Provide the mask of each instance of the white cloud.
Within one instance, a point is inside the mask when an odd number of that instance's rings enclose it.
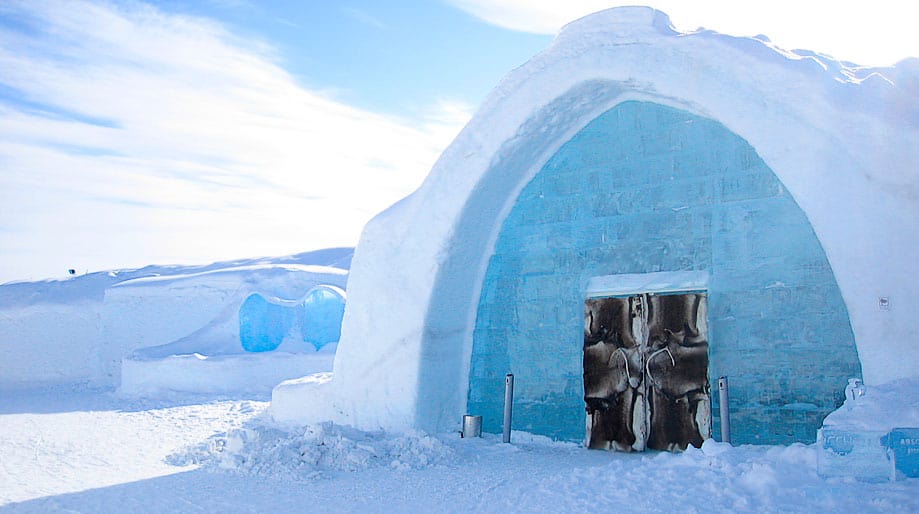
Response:
[[[742,36],[766,35],[778,46],[788,49],[804,48],[832,55],[837,58],[862,64],[880,66],[892,64],[906,57],[919,56],[919,32],[915,28],[919,4],[900,0],[839,0],[832,2],[809,0],[775,0],[759,2],[741,2],[734,0],[656,0],[650,5],[667,13],[678,30],[689,30],[704,27],[728,34]],[[456,6],[490,23],[510,29],[534,33],[553,34],[565,24],[578,18],[602,9],[636,3],[595,0],[570,0],[563,2],[548,0],[449,0]]]
[[[240,40],[212,20],[169,14],[144,4],[112,4],[84,2],[10,2],[0,5],[0,16],[28,26],[27,31],[0,25],[0,83],[10,95],[0,91],[0,281],[56,275],[69,268],[94,270],[154,263],[191,262],[259,255],[277,255],[337,244],[354,244],[365,221],[415,188],[470,114],[456,105],[433,106],[430,119],[410,122],[349,107],[303,88],[275,63],[271,47],[258,41]]]

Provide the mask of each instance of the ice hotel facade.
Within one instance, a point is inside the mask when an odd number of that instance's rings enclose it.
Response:
[[[915,376],[919,354],[912,313],[919,311],[917,223],[919,206],[915,164],[919,161],[919,66],[914,60],[886,69],[863,69],[808,52],[781,51],[764,38],[738,38],[706,31],[677,33],[664,14],[649,8],[618,8],[590,16],[566,26],[549,48],[506,76],[443,155],[419,190],[374,219],[364,231],[351,268],[348,303],[333,373],[285,383],[275,389],[272,411],[281,420],[331,420],[364,428],[452,430],[465,413],[482,414],[486,432],[500,432],[505,373],[516,376],[515,428],[596,447],[627,449],[686,447],[719,432],[718,376],[729,376],[734,443],[812,442],[824,416],[840,406],[848,378],[862,378],[869,384]]]

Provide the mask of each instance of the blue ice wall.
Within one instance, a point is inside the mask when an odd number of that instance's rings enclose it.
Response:
[[[240,338],[243,349],[250,352],[262,352],[275,350],[282,342],[284,338],[291,330],[296,320],[295,311],[291,307],[271,302],[258,293],[254,293],[245,300],[239,310]]]
[[[336,343],[340,340],[341,327],[345,305],[345,298],[335,290],[324,287],[317,287],[310,291],[304,299],[298,312],[301,333],[304,341],[313,345],[317,350],[330,343]]]
[[[730,376],[732,427],[734,443],[766,443],[813,442],[823,417],[841,404],[846,378],[862,375],[848,315],[826,257],[804,213],[751,146],[717,122],[653,103],[625,102],[599,116],[559,149],[523,190],[503,224],[484,279],[474,330],[467,412],[482,415],[486,432],[501,432],[504,374],[516,374],[515,428],[566,440],[583,441],[585,429],[582,373],[583,307],[588,279],[593,276],[666,271],[706,270],[710,276],[708,312],[714,436],[720,434],[717,377]]]
[[[316,351],[328,344],[339,342],[345,304],[344,292],[335,287],[322,285],[311,289],[300,302],[288,301],[270,301],[258,293],[251,294],[243,303],[239,311],[240,339],[243,349],[250,352],[272,351],[277,349],[294,327],[298,327],[304,342],[311,344]]]

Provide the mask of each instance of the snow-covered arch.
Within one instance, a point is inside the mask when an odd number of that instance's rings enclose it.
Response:
[[[507,76],[441,158],[418,191],[368,223],[356,252],[349,281],[349,299],[332,380],[312,379],[277,387],[272,408],[276,417],[293,421],[328,419],[364,427],[447,429],[455,426],[465,408],[475,319],[483,279],[501,226],[523,188],[563,144],[601,114],[626,101],[651,102],[718,122],[749,144],[775,174],[807,216],[831,266],[849,314],[864,377],[869,384],[913,375],[919,354],[909,316],[919,305],[918,282],[909,269],[919,256],[913,220],[919,219],[919,192],[913,163],[919,162],[919,107],[916,103],[917,63],[911,60],[887,70],[858,69],[815,54],[782,52],[761,39],[736,38],[706,31],[687,34],[674,32],[665,14],[648,8],[619,8],[595,14],[566,26],[549,48]]]

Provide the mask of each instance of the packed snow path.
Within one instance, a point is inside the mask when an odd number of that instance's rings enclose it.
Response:
[[[619,454],[587,450],[516,432],[514,445],[501,444],[498,436],[464,440],[453,434],[370,434],[328,425],[282,430],[265,426],[263,413],[269,404],[259,399],[231,400],[184,396],[158,400],[124,400],[107,393],[53,393],[6,394],[0,400],[0,512],[606,512],[623,509],[636,512],[919,512],[919,479],[877,484],[818,478],[815,469],[815,449],[809,446],[733,448],[712,442],[682,454]]]

